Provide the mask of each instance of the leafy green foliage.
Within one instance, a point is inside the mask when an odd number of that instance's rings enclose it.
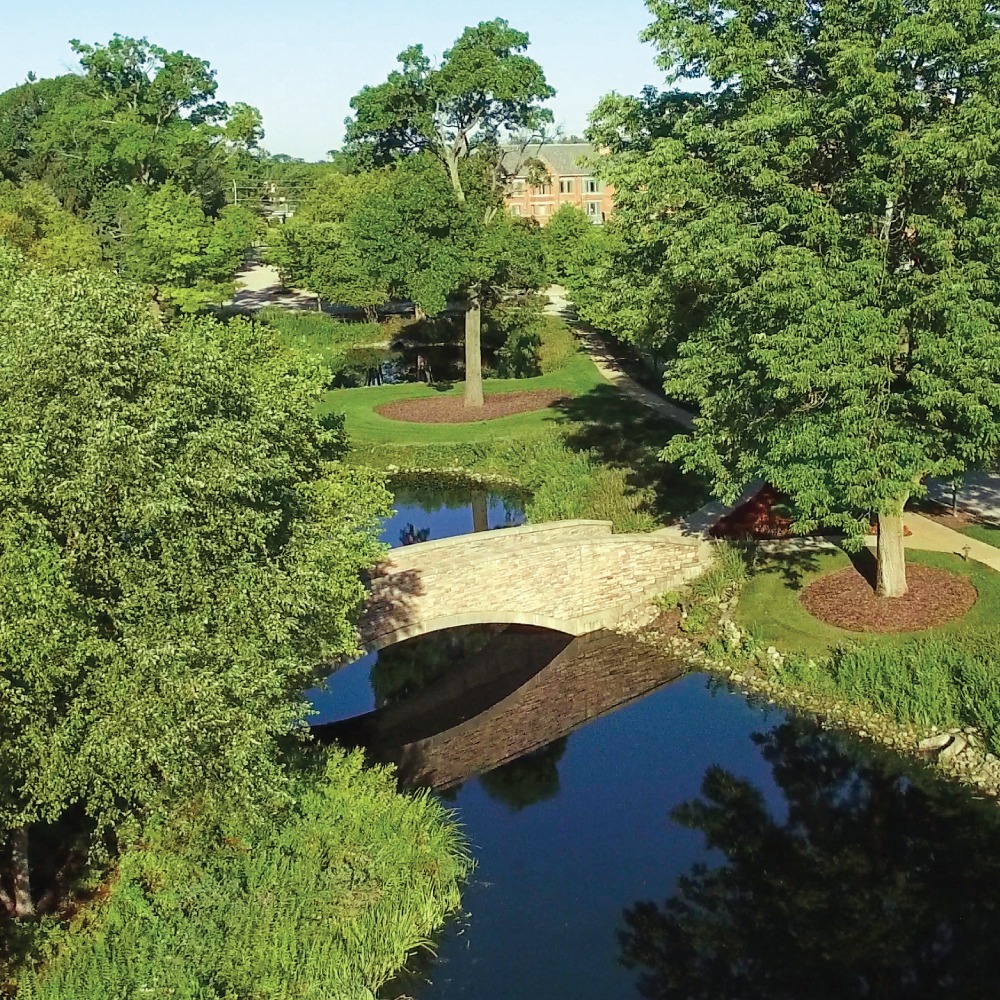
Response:
[[[393,71],[384,83],[366,87],[350,102],[356,116],[348,121],[347,137],[349,150],[358,158],[382,164],[416,152],[429,152],[440,158],[451,174],[461,157],[481,153],[494,166],[498,166],[500,142],[510,133],[521,130],[537,131],[552,121],[552,114],[540,104],[555,95],[538,64],[523,54],[529,43],[528,35],[511,28],[505,20],[497,19],[467,28],[435,68],[419,44],[399,54],[400,69]]]
[[[261,231],[261,222],[249,209],[228,205],[214,222],[206,215],[197,196],[185,193],[174,181],[169,181],[150,193],[135,192],[128,200],[125,212],[125,237],[121,254],[123,271],[129,277],[155,288],[160,298],[181,303],[185,311],[194,311],[204,302],[221,303],[234,289],[232,278],[246,251]]]
[[[378,556],[377,521],[389,498],[378,476],[340,465],[344,436],[336,419],[319,424],[314,412],[325,383],[321,372],[299,355],[290,355],[265,327],[201,320],[163,327],[136,290],[99,271],[57,276],[26,268],[16,256],[0,248],[0,652],[0,831],[56,821],[74,804],[101,830],[111,828],[126,836],[135,818],[160,803],[198,797],[250,808],[281,798],[285,781],[275,742],[296,732],[303,710],[301,695],[317,662],[356,653],[354,617],[366,595],[359,574]]]
[[[572,285],[576,274],[579,269],[584,247],[594,236],[594,231],[598,228],[584,212],[574,205],[564,204],[552,215],[543,231],[543,241],[550,271],[555,281]]]
[[[123,273],[156,287],[158,297],[190,312],[225,299],[231,293],[233,273],[261,229],[260,219],[246,208],[223,208],[229,173],[261,136],[259,112],[246,105],[217,102],[215,74],[206,62],[181,52],[170,52],[146,41],[116,35],[107,45],[72,44],[84,73],[26,84],[0,95],[0,175],[26,184],[16,220],[0,220],[0,230],[30,256],[64,271],[93,263],[97,256],[93,233],[100,239],[100,254]],[[71,216],[55,214],[34,181],[41,181]]]
[[[554,94],[538,64],[523,54],[529,43],[528,36],[511,28],[505,20],[497,19],[467,28],[435,68],[418,44],[398,56],[401,69],[392,72],[383,84],[364,88],[351,102],[356,116],[347,122],[348,153],[359,163],[373,166],[414,159],[419,163],[433,161],[440,179],[450,186],[459,224],[437,234],[456,248],[453,268],[429,268],[423,274],[434,279],[430,286],[411,282],[416,301],[439,294],[458,293],[467,306],[465,405],[482,406],[481,306],[503,296],[504,290],[538,288],[544,283],[547,271],[541,245],[527,220],[515,222],[502,210],[509,165],[504,165],[502,142],[516,133],[541,131],[553,116],[541,104]],[[389,221],[390,244],[407,242],[408,231]]]
[[[204,208],[214,210],[222,204],[221,175],[233,147],[252,147],[260,137],[260,114],[243,104],[231,107],[217,100],[215,74],[206,62],[182,52],[170,52],[145,40],[116,36],[104,46],[72,42],[84,72],[56,88],[51,80],[28,85],[7,113],[24,122],[26,107],[33,111],[27,129],[14,130],[29,153],[19,159],[30,176],[48,181],[64,204],[87,206],[102,189],[115,184],[153,189],[172,179],[187,192],[196,192]],[[0,116],[6,102],[0,102]]]
[[[870,644],[841,646],[828,657],[807,657],[801,654],[788,657],[778,673],[789,684],[806,686],[852,704],[873,710],[902,724],[928,728],[933,727],[975,726],[983,731],[990,752],[1000,753],[1000,685],[995,666],[995,653],[1000,635],[994,628],[980,631],[963,631],[944,638],[933,636],[913,639],[898,645]]]
[[[96,235],[89,225],[64,209],[52,193],[40,182],[29,182],[21,187],[9,182],[0,180],[0,238],[18,249],[32,261],[56,271],[69,271],[98,264],[101,259],[101,247]]]
[[[613,145],[603,174],[618,190],[619,282],[650,290],[659,305],[642,335],[672,342],[677,354],[666,375],[669,394],[698,402],[702,415],[694,435],[673,440],[664,454],[711,475],[717,495],[732,499],[753,478],[762,477],[794,498],[794,515],[801,530],[837,524],[853,535],[864,529],[866,512],[894,516],[926,475],[949,476],[974,464],[994,461],[1000,446],[1000,334],[998,328],[1000,35],[994,8],[978,2],[790,4],[763,13],[757,4],[649,1],[656,20],[647,31],[673,81],[704,75],[715,85],[708,94],[646,94],[639,100],[608,99],[590,136]],[[642,290],[633,300],[640,308],[650,299]]]
[[[24,1000],[132,996],[151,990],[161,995],[219,1000],[235,996],[251,1000],[289,1000],[320,997],[368,1000],[459,904],[458,885],[470,869],[464,843],[442,806],[429,794],[398,796],[393,775],[386,768],[363,769],[361,755],[332,751],[326,764],[296,779],[294,805],[250,827],[221,817],[191,834],[155,825],[146,830],[142,842],[124,853],[108,897],[86,909],[77,920],[76,932],[56,938],[42,967],[19,977],[18,996]]]
[[[579,345],[571,328],[559,317],[543,314],[537,302],[512,306],[501,305],[489,311],[486,318],[487,337],[503,337],[503,345],[498,352],[498,375],[503,378],[525,378],[549,374],[563,368],[579,351]]]

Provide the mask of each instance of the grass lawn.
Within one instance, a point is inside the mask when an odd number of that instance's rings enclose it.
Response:
[[[996,547],[1000,548],[1000,527],[986,524],[969,524],[964,526],[960,529],[962,533],[970,537]]]
[[[1000,574],[974,561],[967,562],[951,554],[908,549],[907,557],[910,562],[949,570],[968,577],[979,593],[979,601],[965,616],[940,628],[886,635],[866,635],[830,626],[811,616],[800,604],[799,595],[818,576],[849,566],[851,560],[843,551],[798,553],[786,558],[767,558],[756,567],[744,590],[734,616],[741,625],[756,631],[764,645],[773,645],[783,653],[797,652],[824,657],[837,645],[846,642],[880,644],[884,646],[900,646],[918,636],[939,637],[965,630],[995,626],[1000,616]]]
[[[397,400],[436,396],[443,392],[461,396],[464,387],[461,382],[443,390],[423,384],[402,384],[333,390],[321,405],[320,412],[341,412],[345,414],[347,431],[352,442],[367,444],[424,445],[481,442],[485,440],[531,436],[554,428],[566,419],[565,411],[556,407],[505,417],[490,421],[476,421],[464,424],[421,424],[392,420],[375,413],[375,407]],[[484,393],[527,391],[535,389],[559,389],[574,397],[581,397],[606,385],[590,358],[581,353],[572,358],[566,366],[547,375],[526,379],[488,379],[484,381]]]

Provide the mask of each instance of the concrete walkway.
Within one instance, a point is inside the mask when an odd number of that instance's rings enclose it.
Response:
[[[598,333],[577,321],[575,309],[566,296],[566,290],[560,286],[554,285],[546,289],[549,301],[544,310],[547,314],[559,316],[572,324],[582,344],[601,375],[605,380],[630,397],[642,403],[687,430],[694,429],[694,415],[643,386],[626,373]]]

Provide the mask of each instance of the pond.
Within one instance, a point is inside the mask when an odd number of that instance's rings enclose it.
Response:
[[[478,865],[463,895],[464,912],[435,941],[436,955],[415,955],[408,973],[383,991],[383,998],[507,1000],[517,997],[587,1000],[615,998],[910,998],[995,996],[993,939],[1000,915],[1000,810],[852,739],[818,730],[665,661],[646,664],[640,647],[606,641],[581,714],[579,677],[593,661],[593,646],[536,630],[491,628],[443,632],[401,644],[334,676],[326,720],[382,709],[379,716],[432,759],[443,797],[456,811]],[[474,704],[463,714],[444,695],[479,664],[491,677],[497,705]],[[506,672],[514,679],[496,689],[497,676]],[[498,523],[503,503],[487,508]]]

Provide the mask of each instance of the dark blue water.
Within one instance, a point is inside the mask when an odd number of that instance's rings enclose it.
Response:
[[[707,767],[716,763],[757,787],[779,816],[786,808],[766,763],[750,741],[751,734],[769,723],[768,713],[752,708],[738,694],[712,694],[703,675],[690,675],[571,734],[558,765],[558,795],[516,811],[492,797],[479,779],[465,784],[451,802],[468,837],[478,867],[462,898],[469,917],[454,923],[438,942],[438,957],[424,973],[422,982],[406,983],[419,1000],[459,997],[502,1000],[514,997],[601,998],[634,996],[635,975],[619,963],[618,933],[624,909],[639,900],[660,897],[694,863],[717,860],[705,850],[701,836],[670,821],[671,809],[698,794]]]
[[[464,914],[452,920],[435,942],[436,956],[420,954],[382,996],[423,1000],[543,998],[547,1000],[800,1000],[989,998],[1000,995],[995,983],[995,936],[1000,920],[1000,809],[899,760],[759,705],[696,674],[688,674],[583,726],[545,748],[441,793],[465,831],[477,866],[463,894]],[[471,630],[420,637],[333,677],[327,718],[345,718],[436,684],[450,664],[466,662],[488,638]],[[452,509],[426,523],[459,527],[472,513]],[[398,516],[390,531],[415,522],[417,504]],[[526,717],[525,730],[543,723]]]

